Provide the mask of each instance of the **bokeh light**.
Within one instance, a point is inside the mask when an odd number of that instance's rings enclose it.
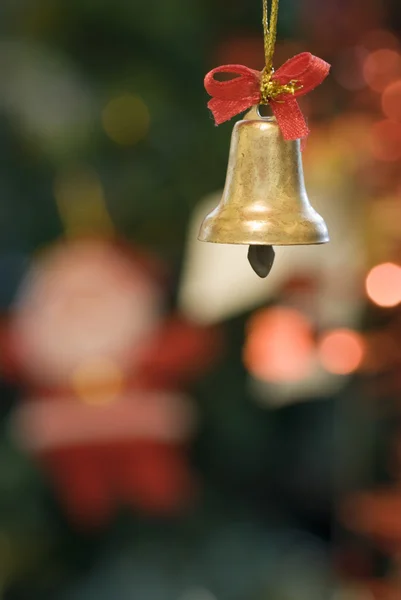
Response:
[[[398,80],[387,87],[383,94],[382,99],[382,108],[385,116],[394,121],[401,121],[401,80]]]
[[[250,373],[260,380],[273,382],[292,381],[299,381],[308,375],[312,367],[313,350],[314,348],[312,331],[310,323],[304,315],[295,310],[284,308],[274,308],[259,312],[250,320],[247,338],[244,350],[244,362]]]
[[[375,266],[368,274],[366,280],[366,289],[368,296],[372,302],[382,307],[393,307],[401,302],[401,268],[397,265],[390,262]]]
[[[141,98],[135,95],[125,94],[111,100],[104,109],[102,115],[102,121],[104,129],[107,135],[116,143],[123,146],[130,146],[135,144],[147,136],[150,123],[150,116],[148,108]]]
[[[401,159],[401,123],[395,123],[389,120],[384,120],[374,124],[371,129],[371,137],[370,141],[371,151],[375,158],[382,161],[391,162]]]
[[[377,92],[383,92],[386,87],[392,82],[401,76],[401,57],[399,53],[394,50],[388,49],[380,49],[369,54],[366,58],[363,65],[363,74],[366,82],[371,89]]]
[[[365,343],[363,337],[358,333],[354,331],[346,329],[338,329],[327,332],[322,338],[319,343],[318,348],[319,359],[326,370],[332,373],[340,375],[347,375],[356,371],[361,364],[365,353]]]

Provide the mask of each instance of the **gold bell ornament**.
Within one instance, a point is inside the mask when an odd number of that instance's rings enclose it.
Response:
[[[278,0],[272,0],[271,15],[269,21],[267,0],[263,1],[266,67],[260,72],[241,65],[227,65],[213,70],[205,77],[205,88],[212,97],[208,105],[218,125],[249,108],[246,117],[235,125],[232,136],[227,176],[223,196],[219,205],[205,219],[201,227],[198,239],[202,241],[225,244],[244,244],[250,246],[248,256],[251,266],[260,277],[266,277],[274,264],[274,245],[304,245],[328,243],[329,237],[325,222],[310,204],[305,188],[301,152],[301,145],[308,135],[309,131],[296,98],[309,92],[322,82],[328,74],[330,67],[325,61],[308,53],[299,54],[288,61],[275,72],[272,66],[277,27]],[[268,104],[272,110],[274,117],[261,117],[259,106]],[[214,76],[221,73],[230,73],[238,76],[228,81],[217,81]]]

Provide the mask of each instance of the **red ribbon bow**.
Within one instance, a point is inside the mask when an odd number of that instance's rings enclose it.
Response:
[[[277,98],[268,100],[286,141],[307,137],[310,132],[296,98],[306,94],[322,83],[329,73],[330,65],[323,60],[305,51],[289,60],[273,74],[272,80],[282,85],[286,85],[295,81],[297,85],[294,93],[284,93]],[[260,104],[261,98],[261,85],[262,73],[242,65],[226,65],[212,70],[205,77],[205,89],[212,98],[207,105],[212,112],[217,126],[251,107]],[[213,77],[220,73],[230,73],[240,76],[228,81],[218,81]]]

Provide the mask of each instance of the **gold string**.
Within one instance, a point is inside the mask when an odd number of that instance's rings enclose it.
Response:
[[[271,0],[270,19],[269,15],[268,0],[263,0],[263,23],[264,39],[265,67],[263,70],[261,80],[261,104],[269,104],[269,100],[275,100],[285,94],[294,94],[299,88],[296,81],[290,81],[287,85],[282,85],[277,81],[273,80],[274,69],[273,65],[273,61],[277,37],[277,29],[279,5],[279,0]]]
[[[266,71],[271,71],[273,68],[273,60],[277,35],[278,12],[279,8],[279,0],[271,0],[271,12],[269,20],[268,0],[263,0],[263,22],[264,38],[265,60],[265,67]]]

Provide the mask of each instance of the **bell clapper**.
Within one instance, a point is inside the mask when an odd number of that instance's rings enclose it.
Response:
[[[275,258],[275,254],[273,246],[269,245],[249,245],[248,258],[250,264],[257,275],[261,278],[266,278],[269,274],[273,266]]]

